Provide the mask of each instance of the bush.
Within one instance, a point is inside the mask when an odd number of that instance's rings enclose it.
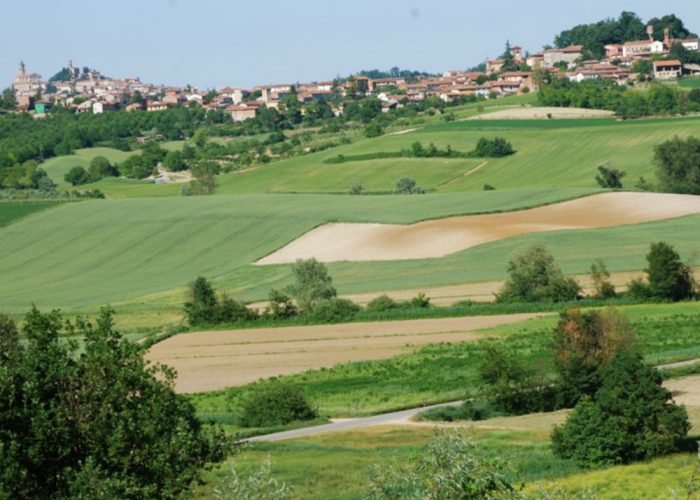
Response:
[[[353,319],[360,310],[360,306],[349,300],[338,298],[332,298],[320,302],[315,307],[310,314],[309,317],[316,321],[327,323],[336,323],[345,322]]]
[[[690,267],[682,262],[679,255],[672,246],[664,242],[651,243],[649,252],[646,258],[649,265],[645,271],[648,275],[649,289],[650,296],[656,299],[677,301],[690,298],[693,294],[693,281]]]
[[[184,303],[184,311],[189,325],[205,324],[228,323],[253,320],[258,317],[257,312],[248,308],[242,303],[234,300],[222,293],[218,299],[213,288],[206,278],[199,277],[189,285],[188,296],[189,300]]]
[[[417,308],[426,308],[430,307],[430,298],[425,295],[425,293],[420,293],[411,299],[409,303],[410,307]]]
[[[483,189],[484,191],[488,191],[495,190],[497,189],[493,186],[489,184],[484,184]]]
[[[353,195],[359,195],[363,193],[364,189],[363,184],[360,182],[352,182],[348,190],[348,194]]]
[[[277,381],[256,385],[242,403],[239,424],[243,427],[270,427],[289,424],[293,422],[313,420],[319,416],[302,390],[297,386]]]
[[[498,137],[493,139],[481,138],[478,142],[476,147],[472,154],[473,156],[478,157],[496,158],[508,156],[514,154],[515,152],[510,142],[503,138]]]
[[[555,367],[559,377],[558,405],[567,407],[575,405],[583,396],[593,396],[600,387],[602,382],[600,368],[604,366],[621,350],[633,348],[637,332],[629,323],[626,317],[613,309],[602,311],[591,311],[583,313],[579,310],[569,310],[562,313],[555,331],[552,347]]]
[[[690,426],[685,408],[673,405],[670,392],[663,388],[661,376],[657,370],[644,364],[642,356],[629,350],[620,351],[602,370],[602,385],[592,398],[586,397],[580,401],[563,426],[555,428],[552,437],[554,453],[563,458],[573,459],[582,466],[587,467],[628,463],[670,453],[676,450],[679,440],[685,438]]]
[[[487,458],[465,431],[449,430],[435,430],[435,440],[407,465],[375,465],[370,471],[367,498],[372,499],[469,499],[506,498],[515,492],[506,475],[507,464],[499,458]]]
[[[395,186],[395,194],[422,194],[425,192],[421,187],[416,185],[416,181],[410,177],[403,177],[396,181]]]
[[[92,182],[91,176],[84,168],[79,166],[75,166],[70,169],[64,176],[64,180],[74,186],[86,184]]]
[[[483,399],[479,399],[474,401],[468,400],[458,406],[442,406],[421,412],[418,416],[418,420],[429,421],[437,421],[450,422],[463,420],[478,421],[493,417],[498,414],[488,401]]]
[[[327,267],[313,258],[306,260],[297,260],[292,267],[292,273],[295,280],[294,284],[287,288],[288,293],[294,298],[302,313],[306,314],[312,311],[319,302],[330,299],[336,296],[337,292],[332,283],[332,279],[328,274]]]
[[[581,290],[580,286],[575,280],[565,277],[544,245],[536,244],[512,256],[507,266],[508,278],[496,297],[497,302],[561,302],[574,300],[578,298]]]
[[[364,131],[364,135],[369,138],[373,138],[378,137],[384,134],[384,129],[380,122],[373,121],[365,126]]]
[[[591,266],[591,276],[595,292],[595,297],[603,300],[613,298],[616,296],[616,291],[614,285],[609,281],[610,275],[606,265],[602,259],[597,259]]]
[[[383,294],[370,301],[366,306],[366,310],[370,312],[381,312],[396,309],[399,307],[399,304],[394,300],[385,294]]]
[[[265,314],[274,319],[287,319],[296,316],[297,310],[290,297],[282,292],[272,289],[268,294],[269,305],[266,309]]]
[[[626,172],[616,169],[603,166],[598,166],[599,175],[595,179],[601,188],[622,189],[622,184],[621,180],[626,174]]]
[[[119,171],[110,163],[108,159],[103,156],[96,156],[91,160],[88,171],[91,179],[94,181],[107,177],[119,176]]]
[[[656,146],[654,152],[654,162],[657,167],[657,176],[663,190],[677,193],[700,194],[700,139],[692,137],[686,139],[674,138]]]

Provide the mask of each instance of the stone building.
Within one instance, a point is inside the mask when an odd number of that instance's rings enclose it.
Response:
[[[19,66],[19,72],[17,76],[14,80],[11,86],[17,96],[34,96],[39,92],[46,90],[46,84],[41,79],[40,75],[33,73],[27,73],[24,62],[22,61]]]

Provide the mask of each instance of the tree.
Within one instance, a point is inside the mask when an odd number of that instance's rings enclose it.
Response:
[[[184,310],[190,325],[201,323],[213,322],[217,303],[216,295],[213,288],[207,279],[200,276],[195,279],[188,287],[188,299],[184,305]]]
[[[622,184],[621,180],[626,174],[626,172],[616,169],[603,166],[598,166],[599,175],[595,179],[601,188],[622,189]]]
[[[596,297],[602,299],[608,299],[616,296],[616,291],[614,285],[609,280],[610,274],[605,263],[602,259],[597,259],[591,266],[591,278],[594,288]]]
[[[220,171],[220,166],[215,161],[203,161],[195,164],[190,170],[195,179],[195,180],[191,182],[192,191],[196,194],[201,195],[210,195],[214,194],[216,183],[215,177]]]
[[[413,178],[409,177],[402,177],[396,181],[395,186],[395,194],[423,194],[424,190],[419,186],[417,186],[416,182]]]
[[[679,255],[672,246],[664,242],[651,243],[649,252],[646,257],[649,266],[644,270],[648,276],[649,296],[656,299],[677,301],[690,298],[693,293],[693,282],[691,268],[682,262]]]
[[[369,484],[367,497],[371,499],[414,499],[418,500],[507,498],[515,493],[515,489],[507,478],[508,463],[498,457],[492,458],[483,453],[463,430],[439,430],[435,431],[435,439],[407,465],[375,465],[370,471]]]
[[[671,393],[662,386],[662,378],[657,370],[644,364],[642,356],[632,350],[622,350],[613,357],[609,364],[601,369],[602,385],[592,398],[586,397],[580,401],[563,426],[555,427],[552,437],[554,453],[562,457],[573,459],[582,466],[587,467],[628,463],[670,453],[676,450],[678,441],[686,437],[690,426],[685,408],[673,405]]]
[[[474,151],[473,155],[477,157],[487,157],[496,158],[508,156],[515,153],[511,143],[503,138],[497,137],[493,139],[480,138]]]
[[[88,172],[92,180],[95,181],[107,177],[118,176],[119,172],[116,167],[112,166],[108,159],[103,156],[95,156],[90,162]]]
[[[559,379],[558,405],[565,407],[574,405],[584,396],[593,396],[601,384],[600,368],[605,365],[621,350],[630,348],[635,344],[636,331],[629,323],[626,317],[613,309],[602,311],[591,311],[583,313],[579,310],[571,310],[563,312],[555,330],[552,348],[555,366]]]
[[[298,306],[304,314],[311,312],[321,301],[330,299],[336,296],[337,292],[332,284],[332,280],[325,265],[314,258],[306,260],[297,260],[292,267],[292,272],[294,279],[294,284],[290,285],[287,289],[290,295],[295,299]]]
[[[296,316],[297,312],[296,306],[295,306],[290,297],[282,292],[272,289],[269,293],[268,297],[269,305],[266,310],[266,314],[274,319],[284,319]]]
[[[75,166],[70,169],[64,176],[64,180],[74,186],[86,184],[92,182],[91,176],[83,167],[79,166]]]
[[[514,255],[507,265],[508,278],[495,298],[499,302],[557,302],[574,300],[578,297],[581,290],[580,286],[574,279],[566,278],[552,256],[543,244],[535,244]]]
[[[0,110],[14,110],[17,106],[16,95],[13,89],[9,88],[5,88],[0,96]]]
[[[57,310],[45,315],[34,308],[25,317],[24,334],[27,342],[21,342],[15,325],[5,317],[0,317],[0,484],[0,496],[12,498],[175,498],[187,492],[206,464],[223,460],[231,447],[222,430],[204,426],[197,420],[195,408],[188,399],[175,393],[173,387],[174,371],[161,366],[146,366],[141,347],[126,340],[113,330],[113,311],[108,308],[102,309],[95,326],[79,318],[70,324],[67,333],[84,337],[84,349],[80,353],[76,342],[65,342],[62,338],[63,319]]]
[[[654,162],[657,168],[657,175],[662,189],[671,192],[693,194],[700,194],[700,139],[691,136],[686,139],[676,137],[656,146],[654,150]]]
[[[172,172],[177,172],[187,170],[188,166],[185,158],[185,154],[181,151],[169,151],[163,160],[163,166],[168,170]]]
[[[312,420],[318,417],[317,411],[313,407],[302,390],[296,385],[280,382],[267,382],[253,387],[242,403],[239,421],[239,425],[246,427],[268,427],[284,425],[294,422]]]

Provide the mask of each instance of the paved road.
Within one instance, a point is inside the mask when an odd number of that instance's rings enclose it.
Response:
[[[434,408],[449,406],[459,406],[463,401],[456,401],[454,402],[446,403],[399,411],[367,417],[353,419],[310,427],[286,431],[265,435],[253,437],[246,440],[250,442],[261,441],[278,441],[315,435],[331,432],[335,432],[388,423],[409,418],[414,416],[421,412]]]

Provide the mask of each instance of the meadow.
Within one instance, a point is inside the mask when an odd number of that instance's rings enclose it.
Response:
[[[33,201],[20,201],[16,202],[0,202],[0,228],[15,223],[24,218],[35,213],[57,206],[61,202],[53,202],[49,201],[45,202]]]
[[[113,163],[121,162],[134,153],[128,152],[124,152],[113,148],[103,147],[96,147],[94,148],[80,149],[76,150],[74,154],[65,156],[54,157],[41,164],[41,168],[45,170],[53,182],[57,185],[58,189],[72,189],[71,185],[65,181],[64,176],[72,168],[78,166],[88,169],[91,160],[97,156],[103,156]]]

